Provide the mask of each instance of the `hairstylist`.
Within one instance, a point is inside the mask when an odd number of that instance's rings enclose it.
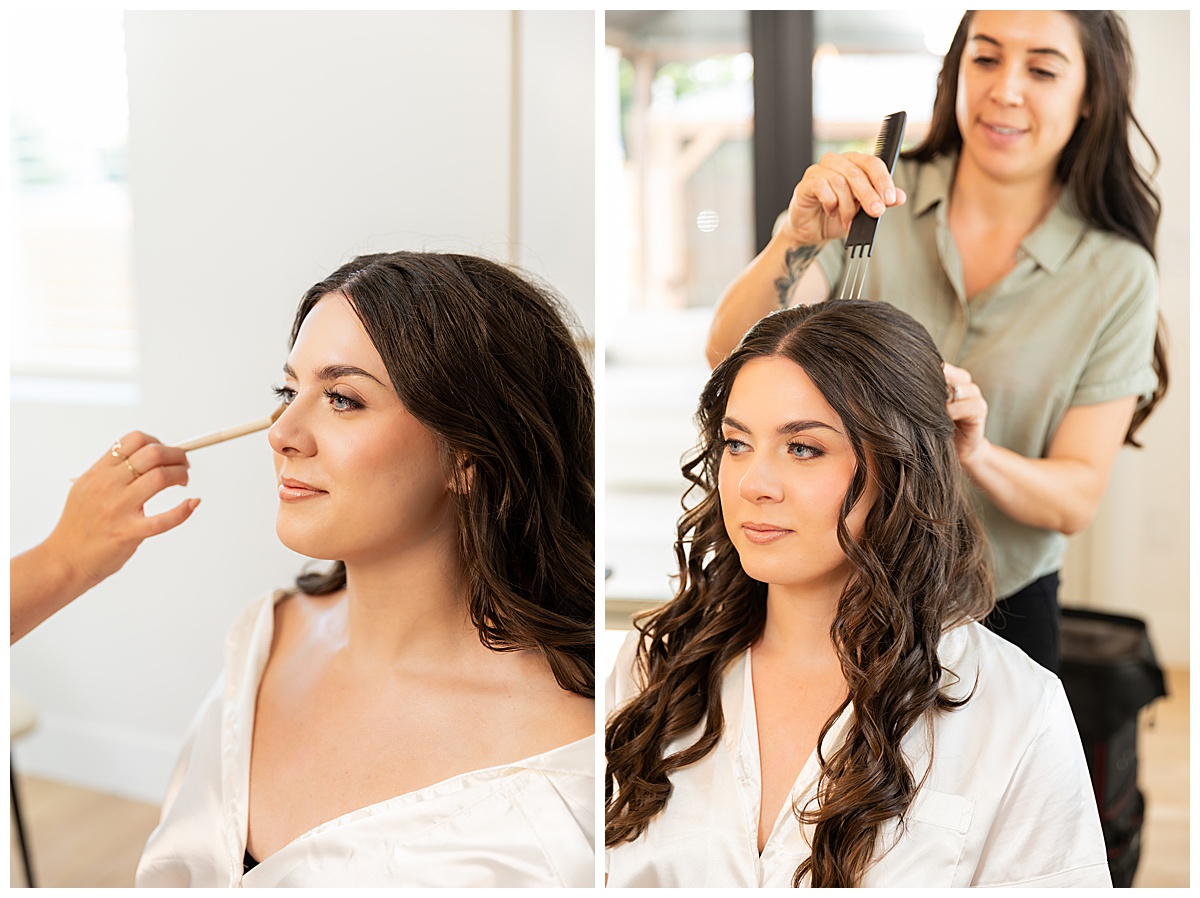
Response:
[[[1154,240],[1160,210],[1157,194],[1132,157],[1128,131],[1139,126],[1131,111],[1132,54],[1123,21],[1112,11],[985,11],[965,14],[942,65],[929,134],[897,166],[894,183],[880,159],[860,154],[827,155],[807,170],[767,247],[727,289],[718,304],[707,349],[713,365],[730,352],[747,329],[777,304],[813,303],[838,294],[846,258],[841,239],[859,208],[881,218],[863,296],[901,306],[928,327],[946,361],[949,408],[961,463],[970,478],[995,560],[997,607],[986,623],[1054,672],[1058,665],[1058,575],[1068,536],[1087,525],[1099,506],[1117,453],[1166,392],[1167,374],[1159,328]]]
[[[58,524],[43,542],[10,560],[10,646],[56,612],[120,569],[145,538],[170,530],[186,521],[201,500],[188,499],[168,511],[147,517],[143,511],[145,503],[168,486],[186,485],[188,464],[184,450],[167,446],[136,430],[121,438],[73,484]]]

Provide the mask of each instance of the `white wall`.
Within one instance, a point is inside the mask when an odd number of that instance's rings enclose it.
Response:
[[[130,167],[134,222],[134,276],[140,340],[140,402],[125,407],[14,402],[11,409],[11,552],[23,551],[51,531],[72,477],[88,466],[122,433],[139,428],[171,442],[270,413],[295,306],[302,292],[356,253],[407,248],[474,252],[525,266],[557,286],[575,308],[588,335],[594,333],[593,12],[127,12],[126,18],[130,111]],[[192,458],[191,484],[154,501],[150,513],[196,495],[203,503],[186,526],[146,542],[127,567],[17,644],[11,652],[11,684],[29,698],[41,716],[38,732],[17,746],[17,762],[27,771],[157,802],[188,722],[219,669],[224,632],[238,609],[264,591],[290,583],[304,560],[280,546],[274,534],[274,475],[265,433],[198,451]]]
[[[1160,307],[1168,329],[1170,384],[1166,398],[1138,435],[1145,448],[1121,450],[1099,515],[1088,529],[1073,539],[1063,571],[1063,602],[1146,619],[1160,664],[1188,667],[1190,656],[1189,571],[1190,311],[1190,74],[1190,32],[1188,11],[1121,11],[1128,25],[1136,62],[1134,111],[1157,151],[1161,161],[1156,179],[1163,205],[1156,247],[1160,273]]]
[[[591,336],[595,337],[595,114],[594,59],[596,32],[593,13],[525,13],[520,14],[519,161],[517,208],[517,264],[542,273],[574,303]]]

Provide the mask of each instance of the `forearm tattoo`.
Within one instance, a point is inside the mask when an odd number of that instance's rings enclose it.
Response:
[[[775,286],[778,292],[779,302],[779,307],[783,309],[787,308],[789,297],[793,288],[803,274],[810,267],[821,246],[815,244],[798,246],[787,251],[785,255],[786,273],[775,281]]]

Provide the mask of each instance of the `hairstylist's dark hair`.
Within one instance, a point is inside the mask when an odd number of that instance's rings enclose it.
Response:
[[[324,295],[346,295],[383,360],[393,386],[405,408],[437,437],[447,475],[453,478],[461,560],[467,575],[469,611],[483,643],[494,650],[536,649],[544,653],[561,687],[592,698],[594,692],[594,392],[588,369],[566,322],[566,307],[550,289],[497,263],[467,255],[402,252],[359,256],[305,292],[290,335],[293,345],[306,316]],[[345,564],[337,562],[328,573],[299,576],[297,586],[312,595],[333,592],[346,584]]]
[[[794,808],[800,821],[816,823],[811,856],[797,868],[794,886],[808,874],[812,886],[855,886],[877,855],[880,825],[907,812],[919,787],[901,752],[900,739],[924,715],[962,705],[942,692],[937,647],[943,631],[958,622],[986,617],[994,602],[984,538],[969,508],[946,406],[947,390],[938,353],[928,333],[910,316],[880,301],[829,301],[770,314],[753,327],[732,354],[713,371],[699,401],[700,446],[682,472],[704,496],[680,518],[676,551],[681,573],[678,592],[670,603],[635,619],[641,635],[633,674],[646,688],[611,716],[606,731],[606,846],[635,840],[671,798],[671,772],[700,760],[714,749],[724,728],[720,686],[727,667],[761,636],[765,624],[767,585],[747,576],[724,526],[717,484],[724,448],[721,427],[731,389],[744,364],[757,358],[785,358],[799,365],[840,418],[857,463],[838,515],[837,538],[851,569],[829,632],[848,686],[848,697],[821,729],[822,740],[848,702],[855,708],[842,745],[821,763],[817,808]],[[871,479],[879,492],[856,539],[845,523]],[[666,747],[702,724],[703,734],[689,746],[666,755]]]
[[[1161,203],[1149,174],[1135,160],[1130,143],[1134,130],[1149,148],[1156,169],[1160,157],[1132,111],[1133,54],[1124,20],[1114,11],[1063,10],[1076,24],[1085,61],[1086,84],[1083,102],[1084,110],[1059,159],[1055,177],[1067,188],[1081,218],[1092,227],[1117,234],[1140,245],[1154,257]],[[959,152],[963,140],[955,118],[957,85],[973,11],[965,12],[940,69],[930,128],[923,142],[903,155],[923,162]],[[1165,325],[1160,312],[1153,352],[1153,366],[1159,383],[1147,402],[1137,406],[1124,442],[1139,447],[1135,434],[1163,398],[1169,385]]]

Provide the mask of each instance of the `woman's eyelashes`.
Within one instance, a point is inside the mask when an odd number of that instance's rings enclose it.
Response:
[[[801,460],[818,458],[824,455],[824,451],[818,447],[801,441],[789,441],[787,445],[787,452],[794,457]],[[740,455],[750,450],[750,446],[744,441],[733,437],[725,437],[723,441],[725,452],[731,455]]]
[[[347,412],[363,408],[363,404],[357,400],[335,390],[327,388],[323,392],[333,410],[340,413]],[[272,391],[283,404],[290,405],[296,397],[297,391],[292,388],[285,386],[281,387],[273,387]]]
[[[1029,67],[1029,72],[1035,79],[1047,81],[1054,80],[1058,77],[1058,72],[1050,69],[1034,65]],[[974,65],[981,68],[991,68],[1000,65],[999,58],[984,56],[978,56],[971,59]]]
[[[788,451],[795,457],[802,459],[818,458],[824,454],[823,450],[810,444],[798,441],[793,441],[788,443]]]
[[[331,389],[324,389],[324,395],[329,399],[331,407],[336,411],[341,412],[351,411],[362,408],[362,403],[343,394]]]

